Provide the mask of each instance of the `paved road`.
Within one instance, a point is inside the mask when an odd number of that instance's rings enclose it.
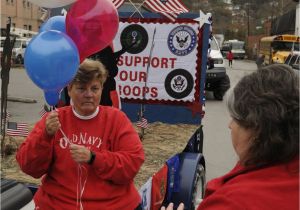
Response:
[[[204,153],[207,164],[207,180],[221,175],[230,170],[236,161],[236,157],[231,145],[230,131],[228,128],[228,123],[230,119],[226,109],[224,101],[218,101],[214,100],[212,94],[208,92],[207,94],[206,109],[206,113],[203,120],[204,130]],[[8,92],[8,96],[15,97],[33,99],[37,101],[37,103],[8,102],[8,109],[12,114],[11,121],[21,122],[34,123],[40,118],[39,113],[44,103],[43,92],[37,87],[33,83],[29,78],[23,68],[13,68],[10,72],[10,82]],[[227,67],[227,71],[231,81],[232,86],[243,76],[253,71],[256,67],[255,63],[250,61],[234,61],[233,68]]]
[[[13,122],[21,122],[34,123],[40,118],[39,113],[44,103],[43,91],[36,86],[30,79],[27,74],[24,68],[12,68],[10,71],[10,82],[8,88],[8,97],[11,97],[25,99],[36,100],[36,103],[32,103],[14,102],[8,101],[8,110],[11,114],[10,120]]]
[[[218,101],[213,99],[212,93],[208,92],[207,95],[206,108],[206,112],[203,120],[204,132],[204,143],[203,152],[206,160],[207,172],[207,180],[223,175],[227,172],[236,164],[237,158],[233,149],[231,142],[230,129],[228,128],[228,124],[230,120],[230,117],[226,109],[225,101]],[[229,76],[231,82],[231,86],[235,85],[241,77],[252,72],[256,69],[256,65],[254,61],[240,60],[234,60],[232,68],[228,67],[227,62],[225,60],[227,67],[227,73]]]

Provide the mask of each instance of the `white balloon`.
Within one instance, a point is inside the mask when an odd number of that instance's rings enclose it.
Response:
[[[50,8],[55,8],[65,6],[73,3],[77,0],[28,0],[32,3],[41,7]]]

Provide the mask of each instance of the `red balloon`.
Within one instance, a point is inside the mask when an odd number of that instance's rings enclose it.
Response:
[[[119,19],[117,10],[113,4],[111,0],[77,0],[72,6],[67,14],[66,19],[66,33],[70,36],[77,46],[79,53],[80,57],[80,61],[83,61],[87,57],[103,49],[110,44],[113,40],[118,30],[119,23]]]

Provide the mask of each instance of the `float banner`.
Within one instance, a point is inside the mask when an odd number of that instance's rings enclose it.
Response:
[[[195,101],[195,91],[200,88],[195,85],[200,83],[196,81],[197,67],[197,58],[199,23],[136,23],[120,22],[118,32],[114,40],[114,52],[124,48],[128,48],[127,52],[121,55],[118,62],[119,70],[116,78],[117,82],[117,86],[121,99],[134,99],[149,101],[165,101],[191,102]]]

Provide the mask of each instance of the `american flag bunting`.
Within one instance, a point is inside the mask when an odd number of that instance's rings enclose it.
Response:
[[[142,117],[139,121],[137,121],[136,125],[138,126],[136,127],[147,128],[148,126],[148,122],[146,118]]]
[[[173,21],[175,21],[178,15],[181,13],[189,12],[189,10],[184,6],[180,0],[146,0],[144,3],[148,8],[163,15]]]
[[[7,123],[7,127],[6,134],[9,136],[24,136],[24,137],[28,136],[29,132],[28,128],[28,124],[26,123],[9,122]]]

